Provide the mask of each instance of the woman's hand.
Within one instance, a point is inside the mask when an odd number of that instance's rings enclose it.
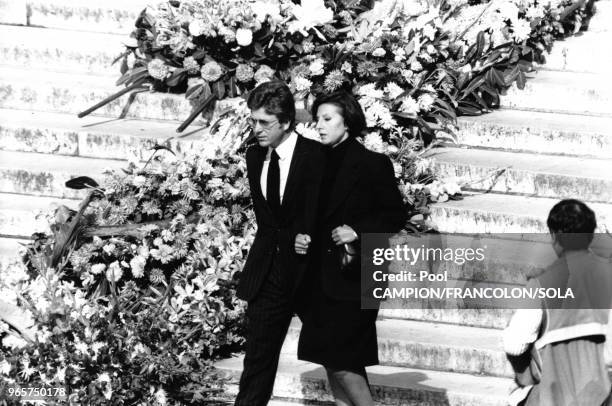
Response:
[[[308,250],[309,245],[311,241],[311,237],[309,235],[305,234],[297,234],[295,239],[295,243],[294,245],[296,253],[302,255],[306,255]]]
[[[332,240],[337,244],[335,245],[340,245],[350,243],[358,239],[358,235],[350,226],[346,225],[341,226],[337,227],[332,231]]]

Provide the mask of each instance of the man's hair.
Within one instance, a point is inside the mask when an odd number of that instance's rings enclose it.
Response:
[[[547,225],[551,233],[556,235],[557,240],[562,247],[567,250],[574,250],[585,249],[589,246],[593,239],[593,234],[596,227],[596,219],[595,214],[584,202],[574,199],[565,199],[554,205],[549,214],[547,221]]]
[[[332,93],[324,94],[319,95],[315,100],[312,107],[312,116],[314,121],[317,121],[317,111],[322,104],[332,104],[339,107],[346,127],[347,125],[349,137],[359,137],[363,135],[367,127],[366,124],[366,119],[360,104],[353,95],[344,90],[340,90]]]
[[[282,81],[276,80],[267,82],[261,84],[250,92],[247,102],[247,106],[252,110],[263,108],[267,114],[275,115],[280,123],[290,123],[290,129],[295,128],[295,117],[296,113],[295,106],[295,100],[288,86]]]

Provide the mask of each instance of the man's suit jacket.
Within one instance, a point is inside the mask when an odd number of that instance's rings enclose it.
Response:
[[[323,219],[324,230],[331,230],[344,224],[350,226],[358,235],[362,233],[397,233],[406,223],[406,212],[402,197],[398,189],[393,167],[389,158],[385,155],[368,150],[355,139],[349,139],[346,154],[337,175]],[[342,246],[335,245],[330,235],[324,235],[320,245],[322,285],[327,296],[339,300],[360,300],[361,288],[361,271],[359,266],[349,271],[341,269],[339,262]]]
[[[307,233],[312,235],[317,195],[314,185],[318,185],[320,172],[316,170],[322,163],[322,144],[299,135],[293,154],[281,206],[281,218],[276,218],[262,193],[260,179],[264,161],[268,150],[257,145],[248,148],[246,156],[248,177],[258,229],[241,275],[237,292],[238,297],[248,301],[255,297],[268,274],[274,255],[278,266],[291,279],[293,294],[300,282],[306,269],[306,256],[296,255],[294,247],[296,233]]]

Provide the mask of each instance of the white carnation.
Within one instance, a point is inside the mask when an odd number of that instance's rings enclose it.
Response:
[[[389,82],[384,89],[391,99],[394,99],[404,92],[404,89],[403,89],[394,82]]]
[[[239,45],[245,47],[251,45],[253,39],[253,35],[252,31],[248,29],[241,28],[236,31],[236,40],[238,44]]]
[[[108,281],[111,281],[118,282],[121,278],[123,274],[123,271],[118,261],[116,261],[111,264],[106,272],[106,277]]]
[[[135,278],[141,278],[144,274],[144,268],[146,263],[146,259],[145,258],[138,255],[137,254],[130,262],[130,266],[132,274]]]
[[[309,67],[310,72],[312,76],[318,76],[323,74],[324,72],[324,61],[318,58],[311,63]]]
[[[411,114],[417,114],[419,111],[419,104],[413,97],[409,96],[408,96],[404,98],[403,97],[402,103],[400,107],[400,111]]]

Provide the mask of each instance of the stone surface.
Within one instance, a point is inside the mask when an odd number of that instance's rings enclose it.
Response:
[[[371,384],[376,405],[399,405],[462,406],[501,406],[506,404],[507,395],[513,385],[510,379],[469,375],[387,366],[367,367],[369,379]],[[283,354],[281,358],[273,392],[274,397],[292,399],[296,398],[321,401],[332,401],[331,392],[328,387],[324,370],[321,366],[296,360],[294,356]],[[216,367],[225,372],[237,382],[242,369],[242,356],[216,362]],[[229,393],[237,393],[237,383],[229,387]]]
[[[534,77],[528,80],[523,90],[518,89],[515,83],[510,89],[507,94],[501,97],[501,106],[505,108],[512,108],[536,111],[572,113],[585,113],[597,115],[612,115],[612,84],[607,81],[607,75],[591,73],[583,73],[552,71],[543,70],[529,75]]]
[[[530,152],[550,155],[554,154],[587,157],[612,158],[612,118],[570,114],[550,113],[502,109],[485,115],[473,117],[460,117],[458,121],[457,141],[459,145],[481,148]]]
[[[500,330],[454,325],[436,324],[427,322],[408,320],[382,319],[377,322],[377,332],[379,347],[379,358],[381,365],[464,373],[483,375],[512,377],[512,371],[503,351],[501,341],[501,334]],[[300,320],[294,317],[282,351],[288,355],[296,356],[299,333],[301,326]]]
[[[0,109],[0,149],[8,151],[30,152],[98,158],[121,159],[134,159],[145,160],[149,158],[152,152],[151,148],[157,144],[169,145],[172,150],[179,155],[190,151],[204,149],[206,146],[202,139],[207,133],[207,128],[194,125],[181,134],[176,133],[177,122],[160,122],[131,119],[117,120],[109,120],[94,116],[89,116],[79,119],[72,115],[67,114],[4,109]]]
[[[0,24],[20,24],[22,25],[27,24],[27,17],[26,0],[0,0]]]
[[[432,206],[432,220],[437,224],[440,231],[451,233],[455,232],[468,233],[547,233],[546,219],[551,208],[557,203],[559,199],[528,197],[490,193],[488,194],[468,194],[464,200],[443,202]],[[612,229],[612,205],[597,203],[590,204],[596,214],[600,232]]]
[[[49,228],[49,220],[53,214],[55,209],[62,205],[74,210],[78,209],[80,200],[64,199],[5,193],[0,193],[0,235],[28,238],[35,232],[44,232],[48,234],[51,232]]]
[[[579,198],[594,202],[612,202],[612,160],[595,159],[582,157],[552,156],[538,154],[457,148],[437,148],[427,155],[434,158],[436,171],[443,178],[457,178],[471,190],[486,191],[491,190],[496,192],[531,195],[540,197],[563,198]]]
[[[0,192],[67,198],[78,198],[83,196],[84,191],[65,188],[65,181],[78,176],[89,176],[94,179],[100,179],[104,170],[109,169],[119,169],[125,166],[125,162],[114,160],[90,159],[75,157],[63,157],[44,154],[13,152],[0,151]]]
[[[155,2],[140,0],[131,0],[127,1],[113,0],[101,2],[93,0],[85,0],[81,1],[73,0],[27,0],[29,25],[88,31],[123,33],[127,34],[133,30],[135,22],[140,12],[149,4]]]
[[[39,69],[109,75],[115,73],[117,80],[120,76],[120,64],[111,64],[125,49],[122,43],[128,39],[127,35],[81,32],[77,32],[68,30],[23,26],[0,25],[0,56],[3,65],[11,65],[17,67],[32,69]]]
[[[114,87],[117,75],[107,76],[81,75],[73,73],[64,73],[18,69],[10,67],[0,67],[0,108],[6,108],[53,112],[71,113],[76,114],[85,110],[108,97],[120,91],[124,87]],[[126,117],[142,119],[167,120],[177,120],[181,121],[187,118],[191,112],[192,108],[188,100],[182,95],[144,92],[138,94]],[[128,99],[128,95],[124,95],[94,112],[93,116],[119,117]],[[198,124],[197,120],[194,125]]]

